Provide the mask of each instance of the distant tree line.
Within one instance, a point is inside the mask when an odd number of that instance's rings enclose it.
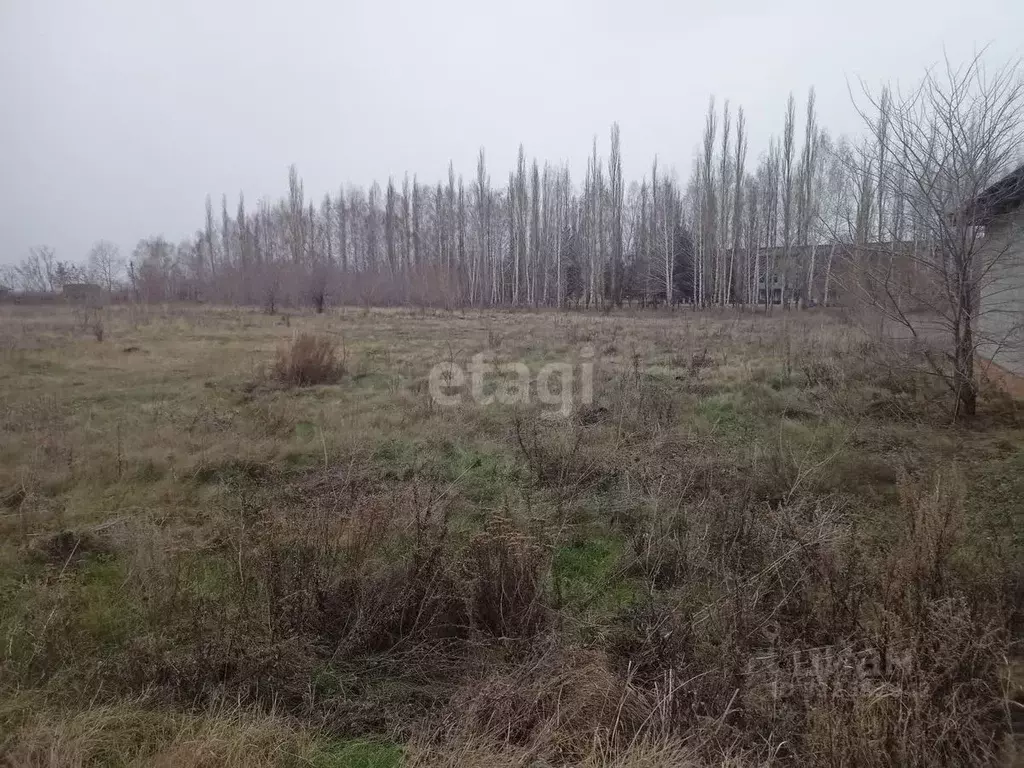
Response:
[[[819,125],[813,88],[800,110],[792,94],[782,114],[781,128],[754,163],[748,163],[749,129],[743,111],[711,99],[689,177],[682,181],[661,171],[656,157],[642,180],[624,182],[619,125],[612,125],[608,159],[600,153],[596,137],[581,185],[574,184],[568,167],[528,158],[522,145],[506,183],[493,180],[481,148],[474,177],[468,181],[450,165],[446,180],[425,184],[416,175],[368,187],[343,186],[318,202],[308,198],[297,168],[289,168],[287,194],[277,200],[262,199],[250,210],[242,193],[233,212],[222,194],[219,213],[207,195],[204,223],[193,236],[175,244],[159,236],[143,239],[124,261],[110,243],[98,243],[81,266],[57,260],[50,248],[39,248],[0,280],[23,291],[56,291],[64,283],[89,279],[143,301],[196,300],[276,307],[306,305],[321,310],[330,304],[611,308],[624,305],[725,305],[769,301],[768,285],[781,282],[788,300],[819,304],[833,302],[837,284],[848,285],[860,259],[867,263],[887,244],[921,243],[922,253],[934,246],[936,208],[918,203],[929,194],[907,174],[909,142],[892,145],[893,99],[888,89],[869,101],[865,135],[855,140],[832,136]]]

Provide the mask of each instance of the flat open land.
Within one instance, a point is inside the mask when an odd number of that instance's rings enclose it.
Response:
[[[271,316],[248,310],[174,306],[114,306],[91,315],[73,307],[0,307],[0,764],[40,766],[508,766],[1001,765],[1012,758],[1011,724],[1019,714],[1024,532],[1024,416],[1020,404],[987,389],[975,419],[954,425],[945,385],[916,368],[914,352],[873,339],[838,316],[818,312],[593,314],[336,309],[322,315]],[[571,365],[572,410],[563,417],[532,393],[528,403],[439,402],[431,395],[430,371],[439,362],[465,367],[485,349],[499,362],[522,362],[535,376],[547,362]],[[307,385],[289,348],[304,334],[319,337],[336,358],[327,383]],[[586,362],[594,364],[591,403],[583,376]]]

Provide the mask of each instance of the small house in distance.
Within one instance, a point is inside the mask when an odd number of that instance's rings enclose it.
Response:
[[[62,294],[65,299],[75,303],[93,305],[101,304],[103,297],[103,291],[100,285],[93,283],[68,283],[63,286]]]
[[[980,251],[980,291],[976,330],[979,355],[1016,376],[1024,376],[1024,164],[987,188],[969,206],[973,224],[984,227],[984,243]]]

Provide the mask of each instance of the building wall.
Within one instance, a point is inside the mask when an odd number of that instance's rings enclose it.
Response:
[[[89,283],[72,283],[63,286],[63,295],[65,298],[75,302],[86,302],[93,303],[101,301],[103,296],[102,288],[98,285]]]
[[[990,271],[981,279],[981,296],[977,326],[980,355],[1015,374],[1024,376],[1024,205],[991,223],[986,227],[983,265]]]

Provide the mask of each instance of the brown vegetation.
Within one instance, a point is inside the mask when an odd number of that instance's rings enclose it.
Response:
[[[294,316],[291,330],[269,315],[234,309],[112,308],[105,320],[109,343],[96,345],[67,314],[7,307],[0,342],[4,402],[0,471],[0,760],[12,765],[84,765],[581,766],[912,765],[1001,764],[1009,749],[1015,659],[1022,629],[1021,420],[1013,400],[982,400],[976,420],[951,426],[943,386],[849,325],[825,314],[582,315],[352,311]],[[435,405],[423,385],[431,366],[493,347],[499,360],[570,361],[582,342],[597,349],[593,403],[564,420],[544,419],[536,406]],[[251,386],[255,372],[270,363],[291,388]],[[344,332],[344,355],[329,339]]]
[[[273,369],[274,377],[286,386],[305,386],[335,383],[344,372],[344,366],[337,358],[337,345],[332,339],[307,333],[298,333],[288,345],[280,347]]]

